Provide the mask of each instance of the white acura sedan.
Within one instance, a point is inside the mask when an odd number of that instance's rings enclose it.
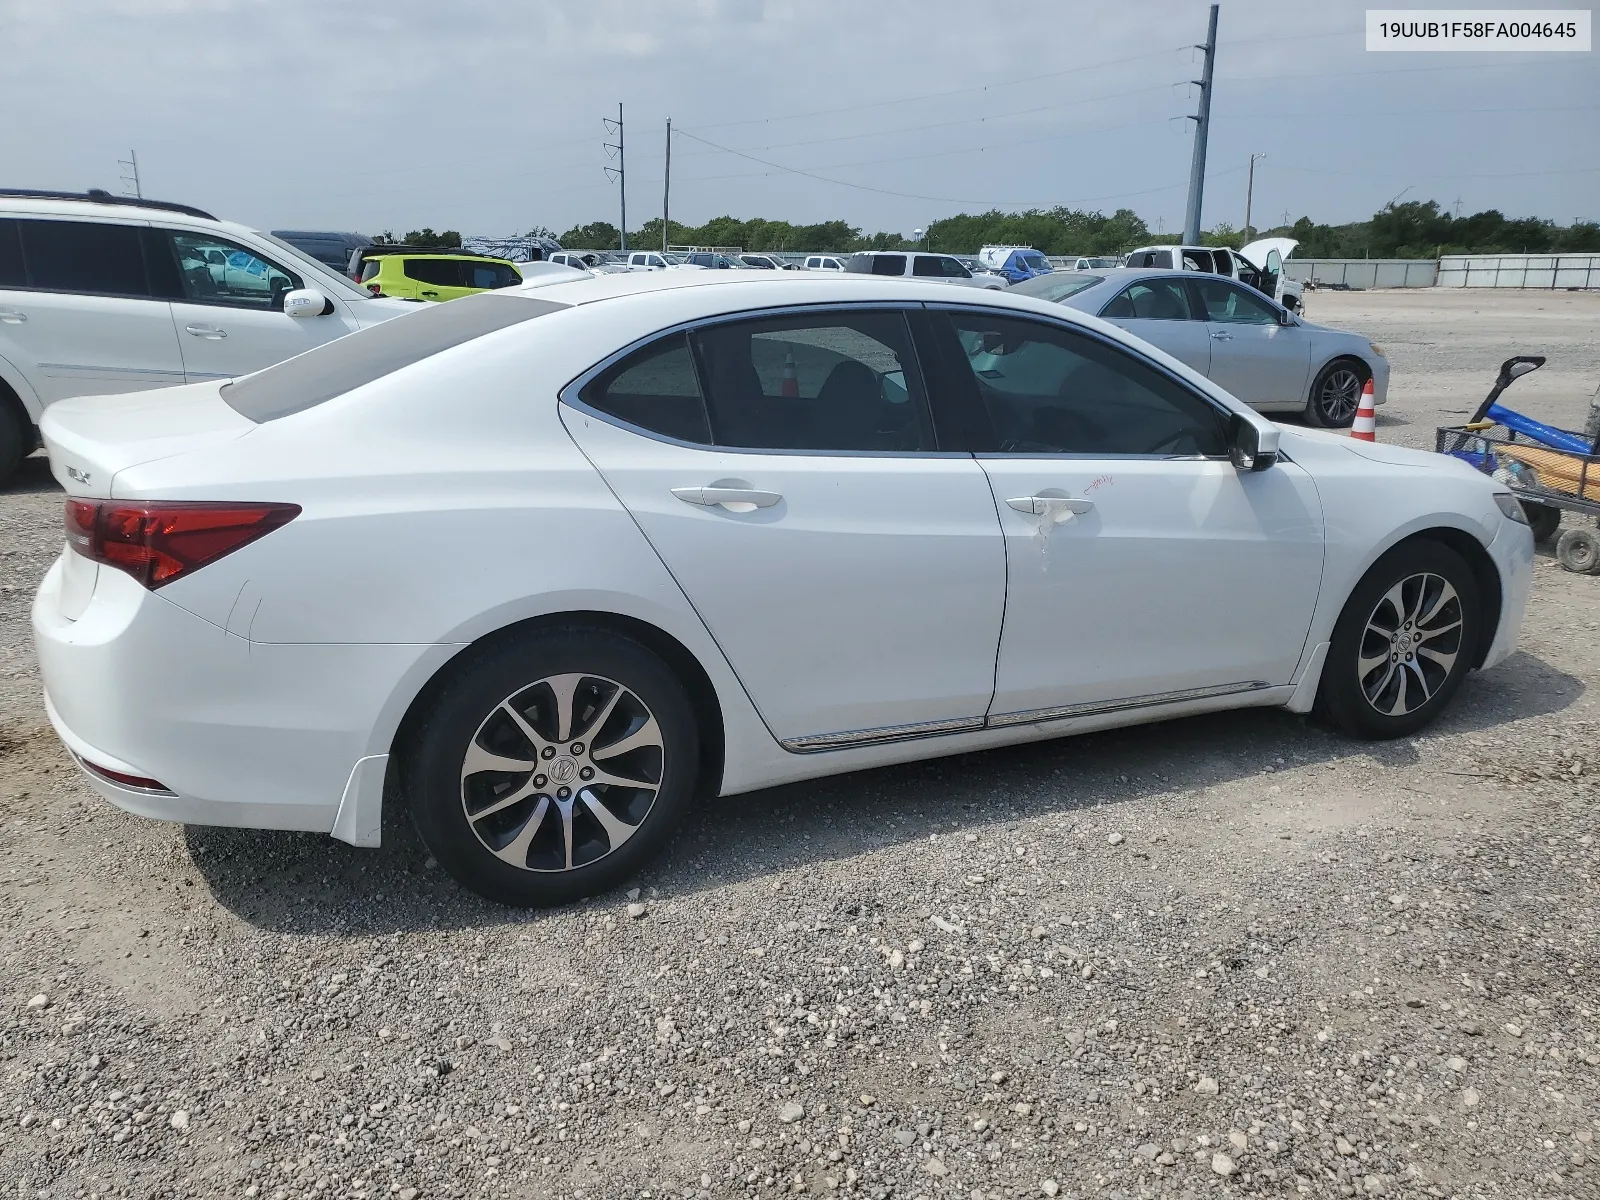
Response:
[[[96,789],[129,812],[186,822],[316,831],[375,846],[389,778],[433,853],[463,885],[508,904],[559,902],[614,885],[658,849],[696,792],[731,794],[850,770],[1219,709],[1319,706],[1356,737],[1403,736],[1435,718],[1470,671],[1511,653],[1529,586],[1533,539],[1507,490],[1452,458],[1276,426],[1188,367],[1093,316],[1016,295],[846,273],[664,272],[533,284],[460,300],[358,333],[236,381],[56,403],[43,422],[54,473],[66,490],[66,548],[43,581],[32,612],[50,719]]]

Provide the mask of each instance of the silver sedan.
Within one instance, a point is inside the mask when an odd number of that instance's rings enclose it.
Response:
[[[1007,290],[1059,303],[1104,318],[1187,364],[1261,412],[1302,412],[1309,421],[1327,427],[1347,427],[1352,423],[1366,380],[1373,381],[1375,405],[1385,403],[1390,367],[1380,347],[1360,335],[1316,325],[1287,310],[1254,289],[1221,276],[1140,268],[1049,273],[1020,283]]]

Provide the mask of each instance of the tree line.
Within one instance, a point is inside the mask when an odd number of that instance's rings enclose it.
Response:
[[[1179,234],[1155,234],[1133,210],[1119,209],[1109,215],[1057,207],[1014,212],[960,214],[931,222],[919,243],[899,232],[867,232],[842,220],[798,225],[786,221],[719,216],[699,226],[672,221],[667,238],[672,245],[737,246],[750,251],[817,252],[919,248],[968,255],[987,244],[1028,245],[1051,255],[1116,255],[1141,245],[1180,242]],[[1297,258],[1431,258],[1448,253],[1600,253],[1600,222],[1578,221],[1566,227],[1540,218],[1509,218],[1496,209],[1457,217],[1432,200],[1387,205],[1368,220],[1336,225],[1319,224],[1304,216],[1290,224],[1252,232],[1251,236],[1288,236],[1298,239]],[[564,247],[613,251],[621,246],[617,226],[597,220],[556,235]],[[661,218],[653,218],[628,235],[629,248],[660,248],[663,240]],[[1204,235],[1205,244],[1238,247],[1246,242],[1243,232],[1222,221]]]

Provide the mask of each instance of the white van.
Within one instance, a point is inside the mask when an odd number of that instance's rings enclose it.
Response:
[[[96,189],[84,194],[0,189],[0,484],[38,443],[38,425],[45,407],[58,400],[82,395],[126,392],[228,378],[256,371],[348,333],[418,309],[419,303],[372,296],[330,267],[284,241],[189,206],[117,196]]]

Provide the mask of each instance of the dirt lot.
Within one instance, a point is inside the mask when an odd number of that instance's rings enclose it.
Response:
[[[37,459],[0,503],[0,1189],[4,1197],[712,1197],[836,1192],[869,1197],[1178,1196],[1600,1196],[1600,889],[1593,782],[1600,773],[1596,578],[1570,576],[1542,557],[1519,654],[1469,683],[1446,719],[1415,741],[1363,746],[1278,711],[1213,717],[912,766],[705,804],[640,885],[641,917],[622,893],[559,911],[512,913],[476,901],[439,876],[402,820],[390,820],[382,851],[359,851],[324,837],[155,825],[111,810],[81,784],[44,720],[25,619],[34,584],[59,544],[59,496]],[[1394,293],[1312,295],[1311,318],[1364,331],[1388,348],[1396,378],[1378,435],[1417,446],[1476,402],[1507,354],[1547,353],[1552,365],[1516,387],[1529,411],[1577,422],[1600,377],[1600,294]]]

